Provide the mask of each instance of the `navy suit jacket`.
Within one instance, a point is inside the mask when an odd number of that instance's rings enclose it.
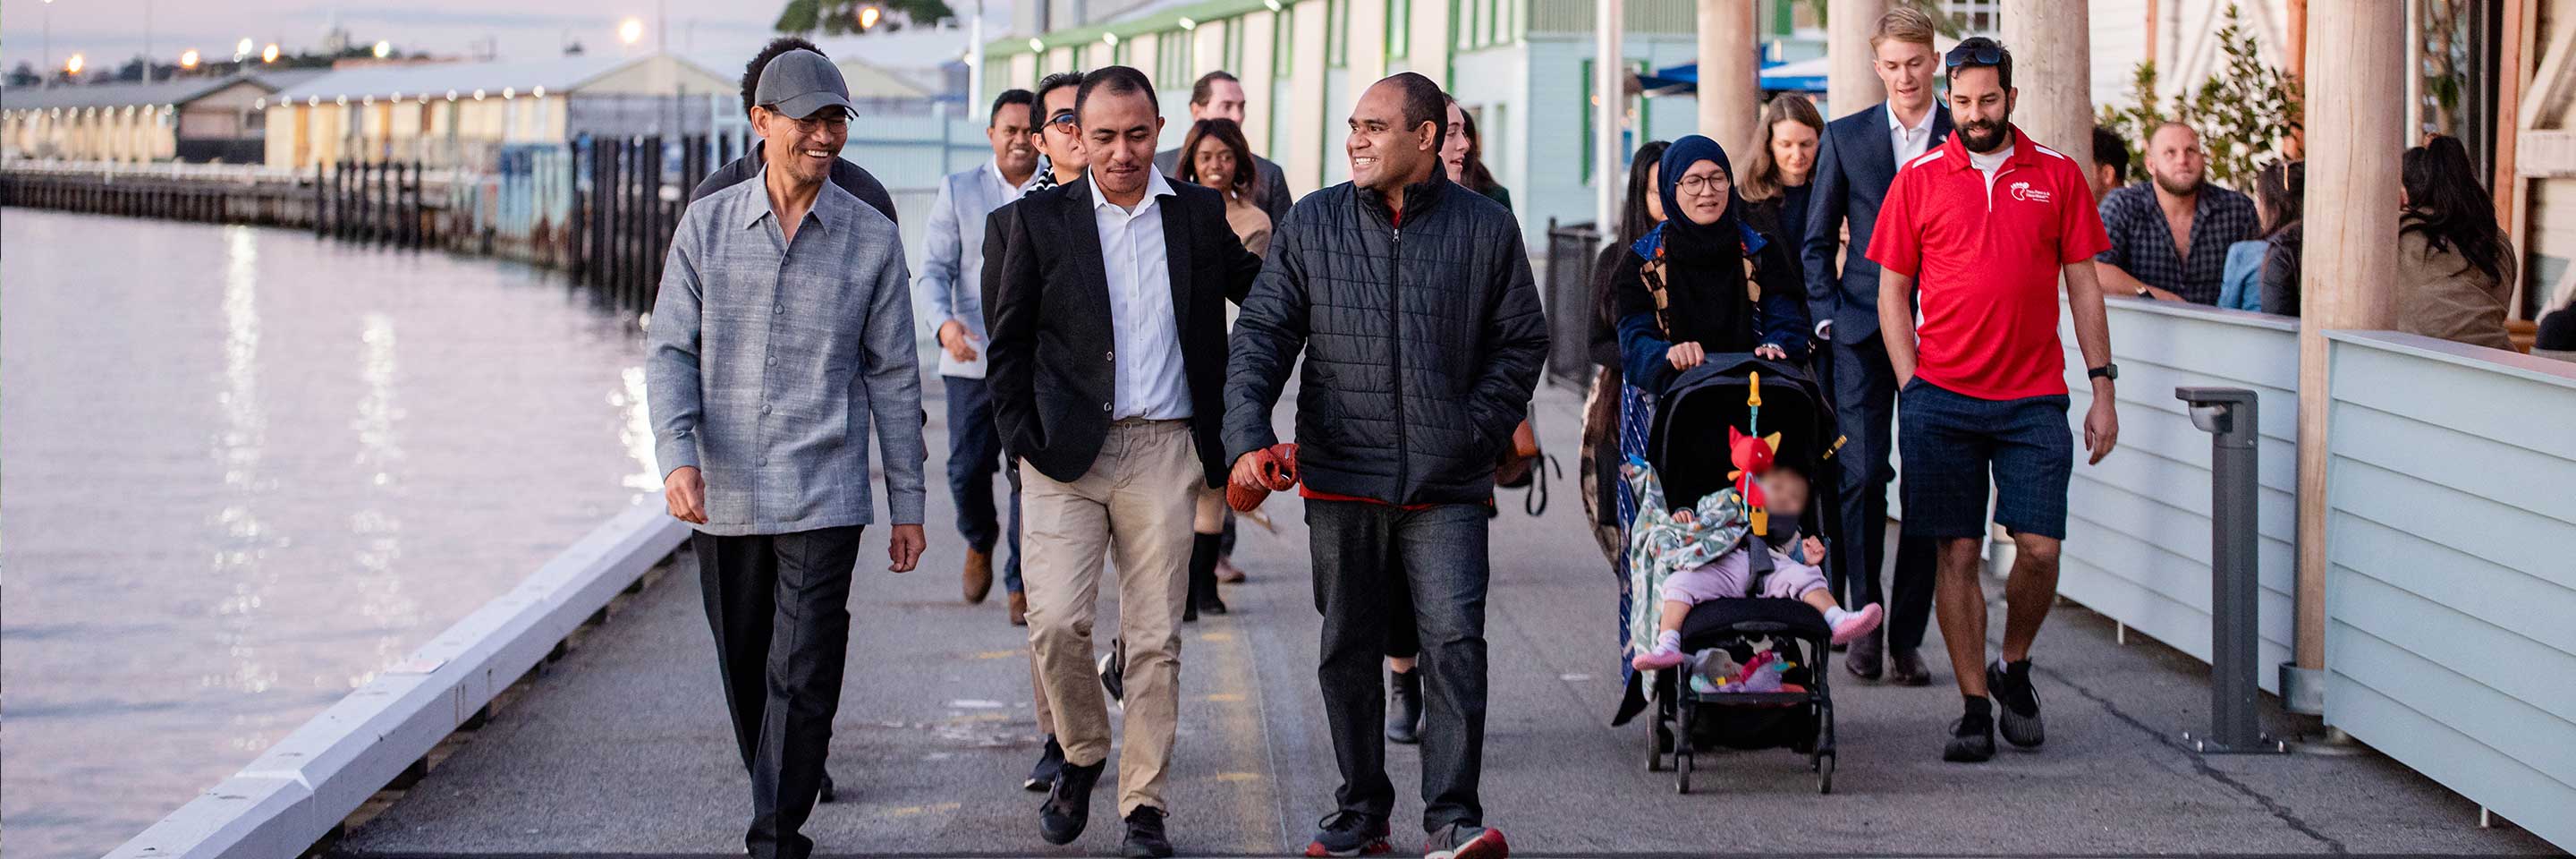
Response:
[[[1848,345],[1863,342],[1877,334],[1880,266],[1866,258],[1879,210],[1899,167],[1891,139],[1889,110],[1883,102],[1830,122],[1822,138],[1814,172],[1803,256],[1810,316],[1815,322],[1832,321],[1834,341]],[[1927,152],[1940,147],[1952,130],[1950,112],[1936,101]],[[1835,259],[1844,223],[1849,222],[1850,248],[1838,270]]]

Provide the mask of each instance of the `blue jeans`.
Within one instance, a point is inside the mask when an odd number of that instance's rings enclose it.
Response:
[[[1412,512],[1381,503],[1308,500],[1304,501],[1310,533],[1316,606],[1323,617],[1318,675],[1342,781],[1336,797],[1340,808],[1383,818],[1392,811],[1395,791],[1385,771],[1384,692],[1381,669],[1394,619],[1390,588],[1409,591],[1427,707],[1420,747],[1425,832],[1453,824],[1482,825],[1478,792],[1487,695],[1487,644],[1483,633],[1488,582],[1487,513],[1480,505],[1450,504]]]
[[[950,444],[947,471],[960,536],[976,551],[991,552],[1001,532],[996,510],[993,483],[997,471],[1002,471],[1002,453],[986,380],[943,376]],[[1000,567],[1007,593],[1022,592],[1020,568],[1020,492],[1014,475],[1009,496],[1008,555]]]

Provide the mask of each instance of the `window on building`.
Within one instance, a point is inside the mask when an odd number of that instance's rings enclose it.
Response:
[[[1273,25],[1272,74],[1275,80],[1289,80],[1294,68],[1293,56],[1295,7],[1287,7],[1272,16]]]
[[[1406,56],[1408,52],[1410,28],[1411,0],[1385,0],[1386,18],[1386,36],[1385,55],[1391,58]]]
[[[1957,25],[1963,35],[1998,35],[2001,31],[2001,0],[1943,0],[1940,10]]]
[[[1327,62],[1330,67],[1341,68],[1348,66],[1348,29],[1350,0],[1327,0],[1326,24],[1327,28]]]
[[[1221,23],[1224,28],[1221,38],[1222,51],[1220,63],[1222,68],[1232,71],[1241,69],[1244,57],[1244,44],[1247,18],[1234,18]]]

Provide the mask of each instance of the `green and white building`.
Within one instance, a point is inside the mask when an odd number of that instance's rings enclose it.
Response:
[[[1031,86],[1046,73],[1116,64],[1133,66],[1153,76],[1168,120],[1163,146],[1176,146],[1186,132],[1188,88],[1202,73],[1223,68],[1242,79],[1251,102],[1245,128],[1257,151],[1281,164],[1292,187],[1301,193],[1346,180],[1345,119],[1362,87],[1387,74],[1410,70],[1427,75],[1455,94],[1481,127],[1485,163],[1511,191],[1527,238],[1538,247],[1549,219],[1588,221],[1593,213],[1591,122],[1594,5],[1588,0],[1203,0],[1148,5],[1101,22],[990,42],[982,101],[1006,88]],[[1694,6],[1690,0],[1630,0],[1626,5],[1626,61],[1641,70],[1695,61]],[[1688,96],[1629,101],[1627,125],[1653,140],[1694,131],[1697,107]],[[1768,15],[1785,37],[1793,15]]]

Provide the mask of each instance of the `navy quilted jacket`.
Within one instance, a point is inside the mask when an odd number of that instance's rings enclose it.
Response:
[[[1547,347],[1547,330],[1517,221],[1504,206],[1437,176],[1408,190],[1400,231],[1379,196],[1346,182],[1304,197],[1275,235],[1266,263],[1243,306],[1230,343],[1225,434],[1229,460],[1276,442],[1270,415],[1301,349],[1305,352],[1296,413],[1299,474],[1310,490],[1400,504],[1480,503],[1490,498],[1496,461],[1527,411]]]

